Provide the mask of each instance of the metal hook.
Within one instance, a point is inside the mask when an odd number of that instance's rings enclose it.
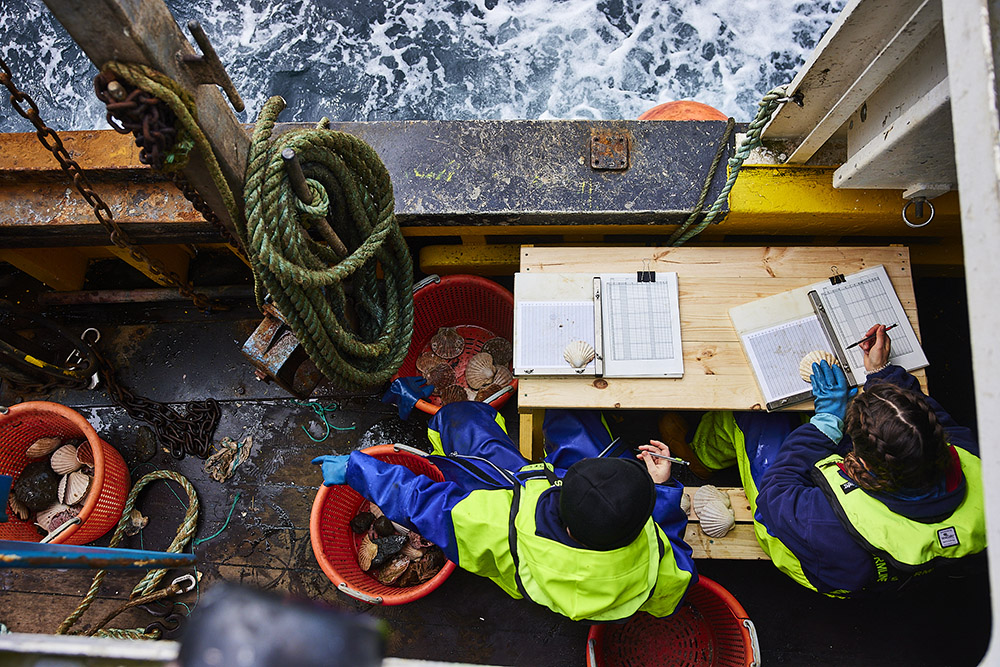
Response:
[[[932,203],[924,197],[917,197],[906,202],[903,207],[902,212],[902,218],[905,224],[911,228],[920,228],[929,224],[933,219],[935,214],[935,210]],[[915,224],[911,222],[907,215],[907,210],[911,203],[914,207],[914,213],[917,219],[923,218],[923,208],[925,205],[930,208],[929,218],[925,221],[919,224]]]
[[[187,54],[178,52],[176,56],[177,60],[186,67],[193,80],[200,84],[214,84],[219,86],[223,89],[235,111],[240,112],[244,111],[245,105],[219,58],[207,35],[197,20],[188,21],[187,26],[204,55]]]

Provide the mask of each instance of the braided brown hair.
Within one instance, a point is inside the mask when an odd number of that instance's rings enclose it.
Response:
[[[889,383],[873,383],[854,399],[847,412],[845,421],[846,431],[853,441],[854,449],[843,460],[844,470],[863,488],[868,490],[893,492],[902,489],[922,489],[937,483],[948,469],[950,457],[944,431],[934,411],[922,395]]]

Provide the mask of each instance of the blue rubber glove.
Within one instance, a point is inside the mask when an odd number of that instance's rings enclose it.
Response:
[[[820,413],[832,414],[842,421],[845,419],[848,403],[857,393],[857,388],[850,387],[845,374],[839,365],[831,365],[824,359],[819,363],[813,363],[811,381],[814,398],[815,412]]]
[[[405,420],[409,417],[418,400],[427,398],[434,390],[433,385],[429,385],[423,377],[401,377],[393,381],[382,399],[383,402],[396,404],[400,419]]]
[[[315,465],[321,465],[324,482],[324,486],[329,486],[340,485],[345,483],[349,455],[323,455],[313,459],[311,463]]]

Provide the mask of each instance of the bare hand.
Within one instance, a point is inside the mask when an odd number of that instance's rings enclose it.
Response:
[[[877,368],[883,367],[889,360],[891,348],[891,342],[886,330],[886,326],[881,324],[876,324],[865,333],[866,337],[875,334],[875,340],[866,340],[858,345],[864,351],[864,364],[867,371],[871,371]]]
[[[646,452],[652,452],[667,456],[671,454],[668,446],[662,442],[655,440],[650,440],[650,445],[639,445],[640,452],[636,457],[644,461],[648,471],[655,484],[661,484],[666,482],[670,479],[672,462],[649,455]]]

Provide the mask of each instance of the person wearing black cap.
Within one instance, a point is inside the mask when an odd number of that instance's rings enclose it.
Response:
[[[548,410],[543,427],[548,452],[543,462],[532,464],[521,456],[506,433],[502,417],[491,406],[473,401],[445,405],[428,424],[434,460],[447,479],[436,483],[401,466],[390,465],[356,451],[348,456],[322,456],[313,461],[323,466],[324,485],[346,483],[380,507],[388,518],[416,531],[442,548],[449,559],[469,571],[490,578],[514,598],[527,598],[574,620],[619,621],[641,610],[658,617],[672,615],[697,577],[690,547],[683,540],[688,517],[679,506],[684,487],[670,478],[670,462],[647,455],[651,452],[669,455],[669,448],[658,440],[639,447],[639,453],[615,456],[609,431],[597,412]]]

